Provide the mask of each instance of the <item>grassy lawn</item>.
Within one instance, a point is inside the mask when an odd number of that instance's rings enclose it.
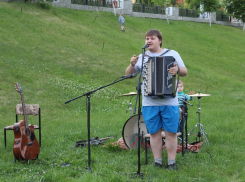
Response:
[[[6,3],[0,2],[0,128],[0,157],[0,181],[139,181],[244,181],[245,177],[244,157],[245,151],[244,130],[244,112],[245,66],[243,62],[245,58],[245,51],[244,47],[245,35],[241,28],[228,27],[214,24],[210,28],[208,23],[201,23],[178,21],[170,21],[169,25],[166,20],[138,18],[125,15],[126,22],[125,26],[126,32],[121,32],[117,18],[113,13],[103,12],[82,11],[53,7],[49,10],[42,9],[33,4],[25,3]],[[67,104],[64,102],[111,83],[125,74],[125,69],[129,65],[131,56],[141,54],[141,48],[144,44],[144,33],[150,28],[159,29],[163,35],[163,47],[173,49],[179,52],[188,70],[188,75],[181,79],[184,83],[186,93],[192,91],[211,94],[211,97],[201,97],[201,121],[208,135],[209,146],[204,143],[199,153],[186,153],[183,158],[179,152],[177,156],[178,172],[170,172],[165,169],[157,169],[153,167],[153,154],[148,152],[148,165],[145,164],[145,152],[141,149],[141,171],[143,175],[143,179],[134,175],[138,170],[138,161],[137,150],[123,150],[116,146],[108,145],[122,137],[123,126],[130,117],[130,112],[126,112],[130,101],[135,108],[135,97],[120,97],[120,95],[131,92],[136,92],[138,78],[125,80],[102,89],[91,94],[91,113],[90,124],[91,138],[97,137],[101,138],[118,135],[108,141],[106,145],[91,146],[91,174],[86,168],[88,164],[88,147],[75,147],[75,142],[87,139],[87,126],[86,97],[79,98]],[[4,146],[4,127],[15,123],[15,105],[21,103],[20,95],[15,89],[15,82],[19,83],[23,91],[26,104],[39,104],[42,112],[42,142],[39,159],[26,163],[18,162],[14,163],[13,148],[14,135],[12,131],[7,131],[7,147]],[[188,132],[198,123],[198,99],[194,98],[191,102],[193,106],[188,106]],[[37,124],[37,117],[28,116],[29,123]],[[167,164],[167,154],[163,150],[163,164]],[[194,143],[195,137],[190,136],[190,140]],[[34,131],[38,139],[38,130]],[[71,166],[62,166],[68,162]]]

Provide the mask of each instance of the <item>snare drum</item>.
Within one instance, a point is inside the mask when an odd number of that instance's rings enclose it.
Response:
[[[134,140],[137,135],[138,138],[138,115],[134,115],[128,119],[124,125],[122,132],[123,139],[125,144],[129,149],[138,147],[137,146],[137,142],[135,146],[135,142]],[[140,134],[142,140],[143,138],[143,136],[148,133],[146,128],[144,120],[142,115],[140,115]]]

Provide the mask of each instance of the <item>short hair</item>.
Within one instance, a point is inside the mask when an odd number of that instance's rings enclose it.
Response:
[[[157,36],[160,41],[161,39],[160,47],[162,47],[162,35],[159,30],[153,29],[151,29],[147,31],[145,35],[145,37],[148,36]]]
[[[178,84],[180,84],[184,85],[184,83],[180,80],[179,79]]]

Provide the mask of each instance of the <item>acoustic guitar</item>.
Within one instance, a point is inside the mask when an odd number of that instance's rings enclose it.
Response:
[[[37,159],[39,155],[40,150],[38,142],[35,136],[34,129],[34,125],[29,125],[28,122],[26,112],[25,104],[24,99],[23,92],[19,84],[17,82],[15,83],[17,92],[19,92],[21,96],[22,106],[23,111],[24,119],[14,124],[13,131],[14,129],[14,137],[15,135],[13,151],[15,159],[20,160],[28,160]]]

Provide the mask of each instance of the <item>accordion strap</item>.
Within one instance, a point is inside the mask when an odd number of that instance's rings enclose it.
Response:
[[[178,65],[178,73],[177,71],[178,75],[176,88],[175,93],[176,94],[177,92],[177,90],[179,82],[179,77],[180,69]],[[175,74],[175,76],[176,76],[176,75]],[[176,96],[176,95],[175,95],[175,96]]]
[[[168,52],[172,50],[169,49],[162,54],[159,56],[162,56]]]
[[[164,53],[159,56],[159,57],[162,56],[168,52],[172,50],[169,49],[168,50],[164,52]],[[150,57],[152,57],[146,54],[144,54],[145,56]]]

